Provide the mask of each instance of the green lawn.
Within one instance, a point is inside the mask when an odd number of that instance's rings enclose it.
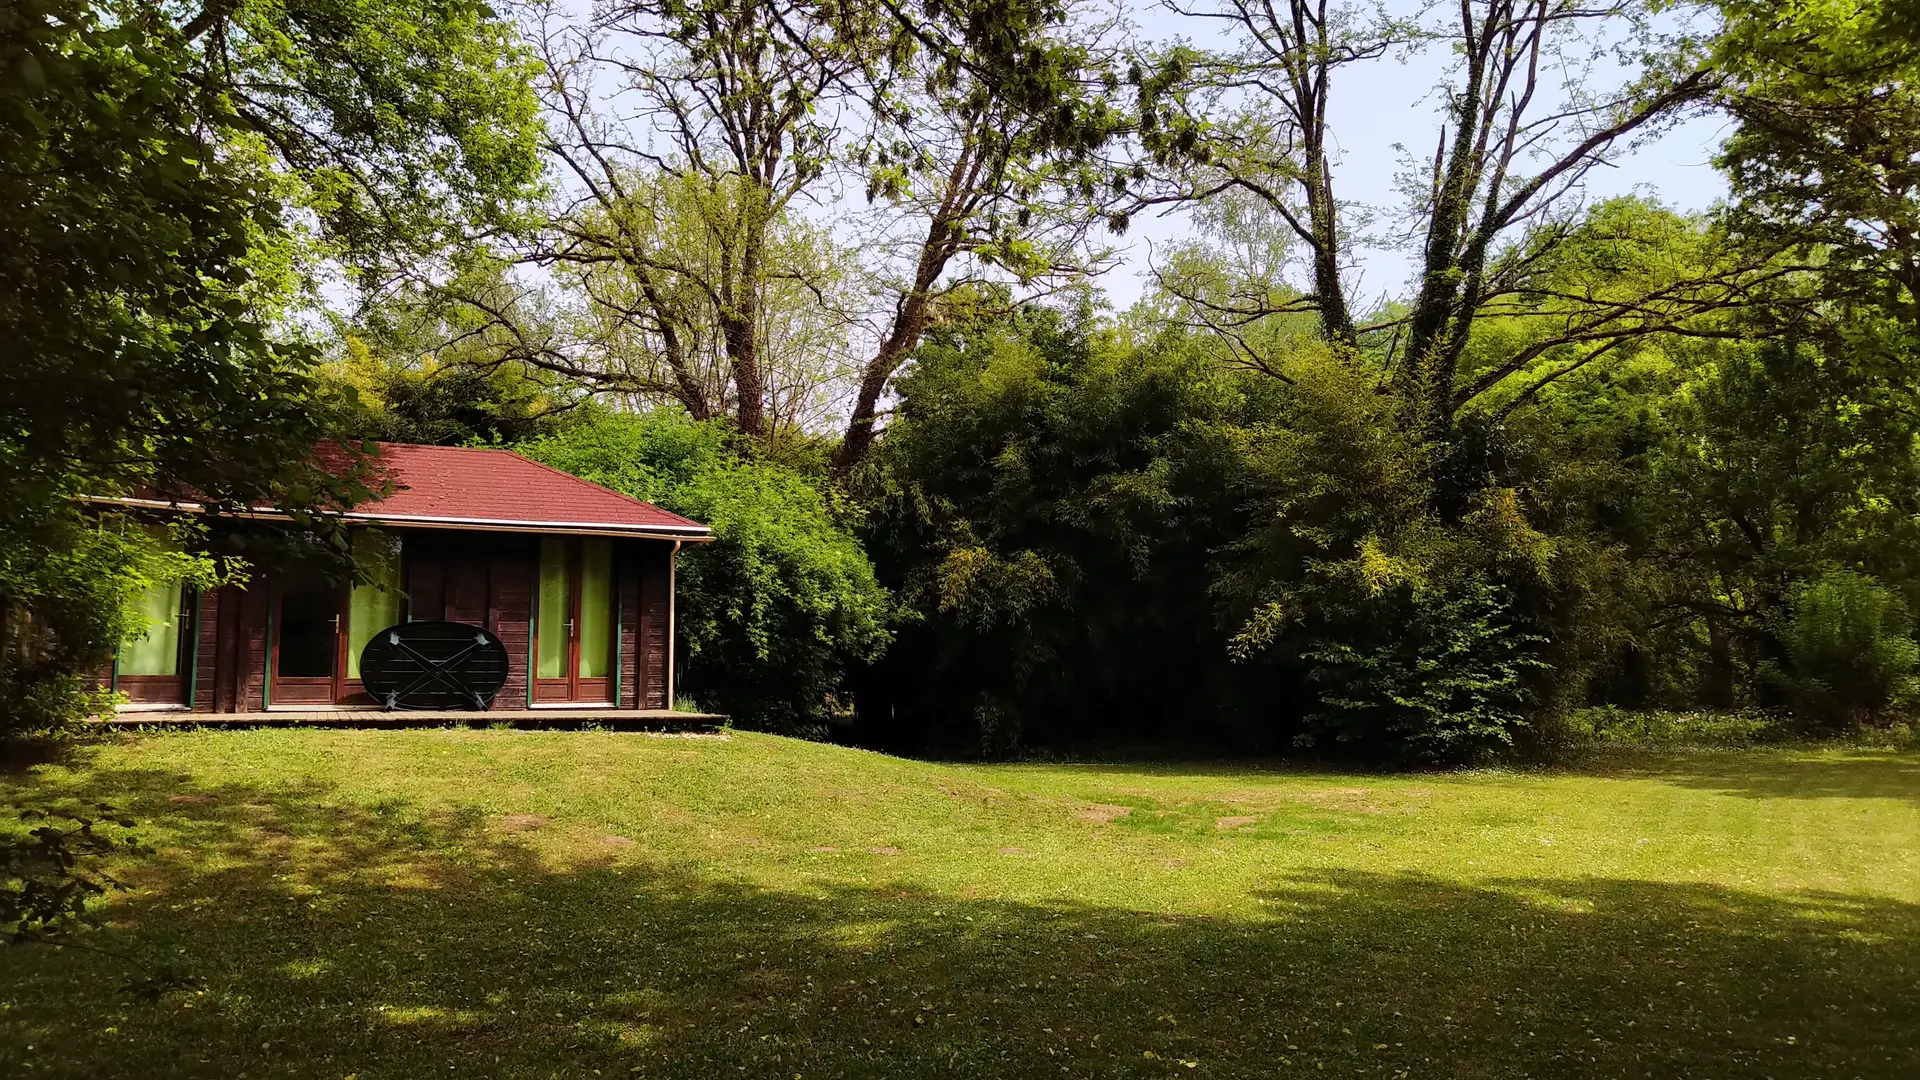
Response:
[[[203,985],[148,1001],[125,991],[125,968],[92,953],[26,947],[0,951],[0,1076],[511,1077],[1909,1077],[1920,1076],[1920,754],[1765,750],[1677,755],[1659,764],[1568,772],[1377,776],[1213,766],[940,766],[754,735],[713,738],[519,731],[251,731],[136,737],[0,774],[0,798],[46,806],[106,800],[139,817],[158,854],[129,871],[139,890],[115,901],[113,939],[156,953],[179,951]]]

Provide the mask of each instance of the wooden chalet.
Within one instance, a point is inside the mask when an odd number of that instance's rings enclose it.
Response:
[[[352,712],[377,707],[358,677],[361,651],[373,634],[396,623],[437,620],[479,625],[493,632],[508,649],[509,675],[490,710],[672,710],[675,700],[675,557],[682,545],[712,539],[706,526],[504,450],[382,444],[379,457],[394,493],[346,513],[358,561],[373,581],[348,588],[302,567],[254,573],[249,583],[202,592],[176,585],[154,589],[143,601],[149,630],[121,647],[106,678],[128,700],[123,710],[210,713]],[[137,513],[197,512],[193,503],[155,499],[96,498],[92,502]],[[251,517],[270,521],[278,512],[263,507]]]

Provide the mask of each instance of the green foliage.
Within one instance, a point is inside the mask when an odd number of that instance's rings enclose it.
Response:
[[[1560,498],[1585,510],[1589,527],[1615,544],[1625,571],[1612,587],[1630,631],[1601,690],[1603,699],[1631,705],[1728,708],[1787,704],[1780,680],[1768,674],[1788,667],[1780,636],[1793,590],[1839,566],[1870,574],[1911,604],[1920,572],[1920,535],[1914,494],[1920,487],[1913,375],[1909,362],[1856,339],[1882,322],[1861,316],[1816,334],[1791,325],[1784,336],[1759,342],[1719,341],[1670,345],[1603,397],[1584,393],[1552,399],[1540,419],[1564,424],[1583,437],[1585,465],[1561,468]],[[1744,330],[1768,329],[1750,315],[1729,324]]]
[[[374,414],[379,424],[374,437],[386,441],[448,445],[498,445],[537,437],[556,426],[556,408],[541,386],[518,371],[503,366],[490,369],[465,365],[432,371],[393,369],[379,386],[380,410]]]
[[[495,446],[532,439],[553,432],[575,418],[572,402],[563,401],[548,380],[519,364],[470,362],[456,353],[450,357],[430,355],[417,361],[390,361],[375,355],[361,338],[349,336],[345,358],[324,368],[323,377],[351,390],[362,414],[350,424],[357,436],[389,442],[458,446]]]
[[[1465,423],[1451,445],[1434,446],[1411,436],[1396,401],[1376,391],[1368,360],[1313,348],[1289,358],[1287,386],[1273,415],[1246,434],[1247,497],[1257,508],[1250,531],[1222,554],[1217,591],[1239,624],[1232,648],[1243,664],[1269,667],[1317,699],[1295,733],[1296,743],[1408,761],[1461,761],[1509,748],[1520,730],[1559,705],[1578,662],[1547,663],[1551,648],[1570,631],[1561,612],[1574,606],[1580,548],[1538,531],[1539,492],[1524,471],[1514,467],[1512,439],[1502,429]]]
[[[679,669],[679,688],[707,709],[727,713],[743,726],[817,735],[843,712],[847,671],[882,651],[888,640],[889,599],[846,523],[850,513],[822,484],[791,468],[741,455],[731,448],[724,423],[698,423],[658,412],[645,416],[611,414],[515,448],[537,460],[700,521],[715,530],[714,542],[685,547],[679,556],[678,599],[680,637],[687,654]]]
[[[329,255],[360,271],[390,269],[466,241],[478,232],[519,224],[526,200],[539,191],[541,126],[533,83],[539,66],[511,17],[482,0],[232,0],[204,5],[188,57],[190,78],[231,101],[231,123],[259,140],[289,180],[302,208],[311,213]]]
[[[1363,746],[1416,762],[1443,763],[1471,760],[1491,748],[1511,746],[1518,731],[1528,725],[1529,670],[1547,667],[1529,648],[1538,640],[1515,628],[1493,584],[1471,581],[1459,595],[1447,595],[1422,587],[1397,589],[1366,608],[1388,633],[1320,638],[1307,645],[1302,657],[1312,664],[1310,679],[1321,689],[1320,706],[1297,741],[1308,746],[1320,739]]]
[[[312,375],[314,352],[292,320],[316,252],[364,266],[433,248],[478,221],[494,225],[534,188],[536,125],[528,66],[508,22],[469,0],[406,6],[366,0],[276,0],[208,5],[176,27],[179,10],[128,0],[25,0],[0,8],[0,330],[10,349],[0,379],[0,734],[53,727],[96,705],[80,687],[125,632],[124,593],[143,584],[150,556],[88,521],[76,498],[144,493],[193,499],[219,520],[267,503],[292,513],[303,530],[268,538],[233,527],[189,536],[190,546],[239,558],[295,547],[346,562],[345,539],[328,513],[371,495],[369,463],[316,457],[316,444],[351,427],[352,398]]]
[[[298,343],[274,339],[250,259],[265,235],[280,229],[270,178],[254,157],[219,142],[217,125],[230,118],[195,95],[186,61],[164,30],[128,11],[120,18],[73,0],[34,0],[0,12],[0,37],[9,42],[11,78],[0,89],[0,260],[0,333],[9,343],[9,361],[0,368],[0,508],[37,509],[86,489],[103,494],[135,484],[195,492],[222,505],[258,502],[298,485],[323,503],[329,494],[344,497],[310,461],[311,443],[326,430],[328,403],[303,373],[310,353]]]
[[[171,32],[136,13],[58,0],[37,0],[0,10],[0,38],[8,42],[0,101],[0,333],[11,350],[0,370],[0,735],[57,728],[98,704],[81,683],[126,631],[125,597],[154,573],[144,535],[92,522],[73,499],[149,489],[190,495],[218,512],[274,502],[298,514],[347,504],[368,493],[364,475],[350,465],[338,476],[316,463],[310,450],[328,432],[337,404],[306,374],[310,351],[270,332],[275,294],[256,276],[256,258],[282,226],[269,177],[256,157],[220,138],[228,113],[199,95]]]
[[[1909,321],[1920,317],[1920,106],[1920,10],[1909,0],[1723,0],[1719,58],[1729,77],[1720,97],[1739,123],[1718,157],[1736,195],[1728,217],[1740,237],[1770,250],[1789,250],[1819,265],[1827,288],[1854,301],[1878,305],[1891,301]]]
[[[1535,495],[1496,485],[1482,459],[1502,457],[1468,438],[1443,453],[1407,436],[1394,398],[1378,393],[1366,361],[1310,342],[1285,357],[1284,379],[1221,369],[1209,343],[1174,334],[1129,343],[1090,315],[1026,309],[1008,326],[952,327],[937,333],[902,383],[902,405],[883,452],[870,539],[883,577],[916,612],[862,700],[864,738],[1002,753],[1026,745],[1180,740],[1267,749],[1312,746],[1329,753],[1418,762],[1466,760],[1511,748],[1521,731],[1577,689],[1582,670],[1571,646],[1588,553],[1532,528]]]
[[[1567,734],[1573,741],[1610,746],[1632,746],[1667,750],[1691,747],[1743,747],[1782,740],[1790,731],[1782,713],[1751,710],[1735,712],[1692,711],[1679,712],[1657,709],[1626,710],[1609,705],[1576,710],[1567,720]]]
[[[152,534],[124,518],[83,518],[62,506],[37,517],[16,513],[0,553],[0,615],[6,648],[0,651],[0,740],[59,732],[74,721],[111,704],[91,679],[114,646],[144,632],[128,602],[151,585],[178,581],[209,588],[229,574],[213,559],[183,552],[180,544],[157,545]]]
[[[1831,726],[1884,716],[1888,710],[1911,702],[1919,688],[1914,671],[1920,664],[1920,644],[1914,641],[1912,620],[1901,598],[1870,577],[1853,571],[1834,571],[1798,585],[1788,597],[1788,611],[1778,632],[1787,662],[1785,671],[1776,671],[1799,715]]]
[[[901,382],[901,404],[868,484],[875,507],[866,535],[883,579],[914,613],[883,663],[862,686],[861,737],[885,745],[996,753],[1066,742],[1155,739],[1178,725],[1193,741],[1235,738],[1223,633],[1208,591],[1207,553],[1235,535],[1237,512],[1228,483],[1237,463],[1224,429],[1245,407],[1246,392],[1177,335],[1134,346],[1100,325],[1086,309],[1074,314],[1030,307],[1005,324],[988,319],[938,329]]]

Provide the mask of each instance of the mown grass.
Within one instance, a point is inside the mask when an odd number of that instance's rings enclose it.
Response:
[[[105,800],[139,817],[158,854],[128,870],[140,888],[114,901],[108,940],[186,962],[203,984],[149,1001],[124,991],[125,968],[97,954],[27,947],[0,951],[0,1076],[429,1077],[1920,1077],[1920,754],[1885,751],[1750,750],[1684,754],[1580,771],[1367,776],[1229,766],[941,766],[753,735],[691,740],[633,734],[499,731],[255,731],[139,736],[0,775],[0,797],[48,808]]]

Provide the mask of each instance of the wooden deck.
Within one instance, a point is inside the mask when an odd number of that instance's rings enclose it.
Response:
[[[532,710],[460,711],[392,711],[373,709],[272,710],[263,712],[199,713],[181,710],[125,711],[92,722],[115,728],[258,727],[401,728],[466,726],[470,727],[561,728],[599,727],[621,730],[713,731],[727,721],[725,715],[662,710],[541,708]]]

